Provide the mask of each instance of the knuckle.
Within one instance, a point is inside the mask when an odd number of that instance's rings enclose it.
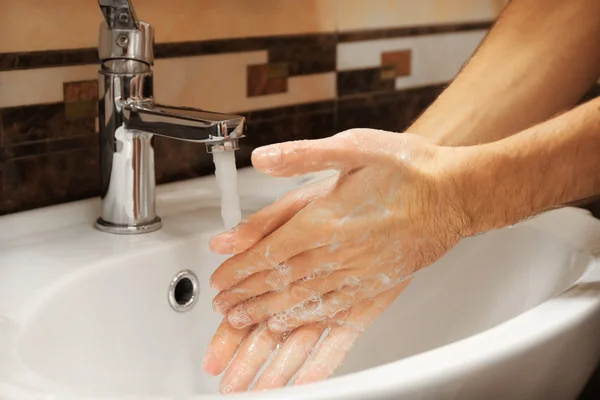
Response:
[[[347,139],[353,141],[360,137],[362,134],[363,130],[359,128],[352,128],[347,130],[346,130],[337,134],[336,136],[340,138]]]
[[[292,281],[292,269],[287,263],[283,263],[276,266],[274,270],[269,271],[264,280],[265,283],[273,290],[277,290],[286,286]]]
[[[301,302],[306,300],[312,297],[314,291],[311,286],[300,284],[296,284],[291,286],[290,291],[290,297],[292,301],[297,302]]]

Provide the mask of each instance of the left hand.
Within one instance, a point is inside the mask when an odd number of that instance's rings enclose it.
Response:
[[[364,331],[396,298],[410,281],[406,280],[402,284],[375,297],[358,304],[349,309],[339,313],[330,319],[302,326],[288,334],[270,332],[265,323],[241,329],[233,328],[225,318],[213,338],[204,359],[204,368],[210,375],[217,375],[227,368],[226,372],[221,381],[220,389],[223,394],[231,394],[249,389],[252,382],[256,381],[251,390],[265,390],[286,386],[292,377],[297,374],[293,384],[305,384],[328,378],[343,361],[348,352]],[[270,364],[256,378],[264,364],[274,355]],[[327,331],[325,338],[319,343],[321,336]],[[312,353],[312,358],[306,362]]]
[[[212,274],[211,285],[221,291],[214,300],[216,308],[224,304],[229,324],[238,329],[266,321],[271,331],[286,332],[308,323],[324,320],[356,304],[395,287],[420,269],[434,262],[458,242],[467,230],[467,217],[462,210],[463,201],[457,186],[459,175],[457,150],[433,145],[414,135],[361,129],[344,132],[326,139],[283,143],[262,148],[253,154],[253,165],[259,170],[274,176],[290,176],[331,169],[340,170],[340,177],[329,191],[311,201],[288,221],[251,248],[228,259]],[[230,241],[235,241],[235,232],[226,234]]]

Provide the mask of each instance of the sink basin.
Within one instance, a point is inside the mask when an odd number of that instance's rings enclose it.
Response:
[[[92,228],[101,203],[94,199],[0,217],[0,399],[103,399],[107,400],[210,399],[218,397],[219,380],[202,372],[203,353],[221,319],[210,307],[215,291],[208,286],[209,276],[225,257],[212,254],[208,248],[209,237],[222,230],[217,189],[213,176],[161,186],[157,191],[158,212],[165,224],[161,230],[146,235],[120,236],[102,233]],[[567,208],[549,212],[514,226],[466,239],[437,263],[419,272],[409,287],[359,340],[333,378],[316,384],[233,396],[242,398],[281,399],[355,399],[574,398],[582,388],[600,356],[600,276],[598,261],[600,246],[600,223],[584,210]],[[292,178],[269,178],[249,168],[239,171],[239,186],[245,215],[259,209],[289,190],[329,174],[325,173]],[[171,282],[182,271],[189,271],[198,278],[198,294],[194,305],[185,312],[177,312],[171,306],[168,295]]]

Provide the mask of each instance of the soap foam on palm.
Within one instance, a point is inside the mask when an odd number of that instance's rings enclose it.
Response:
[[[220,191],[221,199],[221,215],[226,229],[231,229],[240,223],[242,218],[237,183],[237,172],[235,160],[235,155],[233,151],[213,151],[213,161],[215,165],[215,173],[217,185]]]

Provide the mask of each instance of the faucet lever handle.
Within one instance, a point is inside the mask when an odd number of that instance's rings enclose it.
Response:
[[[132,2],[129,0],[98,0],[99,5],[103,14],[107,24],[110,29],[135,30],[139,29],[138,20],[135,13]]]

